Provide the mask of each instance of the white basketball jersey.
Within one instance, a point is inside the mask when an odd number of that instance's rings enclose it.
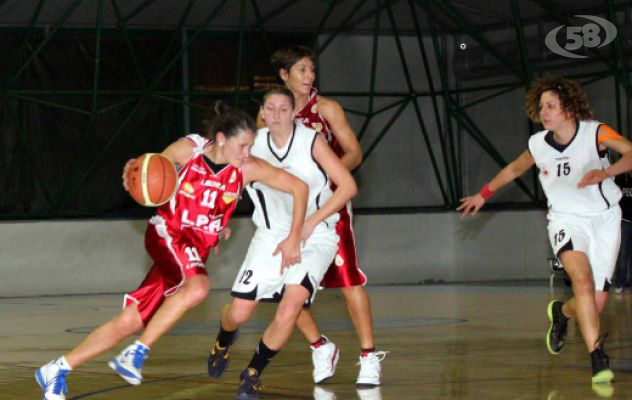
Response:
[[[310,215],[327,202],[332,195],[329,179],[322,167],[315,161],[312,155],[312,149],[318,133],[314,130],[300,125],[295,125],[292,135],[283,148],[276,148],[268,128],[259,129],[250,153],[264,160],[276,167],[281,168],[296,176],[306,183],[309,189],[306,217]],[[252,182],[246,188],[255,206],[253,221],[258,228],[279,231],[290,231],[293,213],[293,199],[292,195],[269,187],[260,182]],[[318,225],[316,229],[333,229],[339,217],[338,212],[334,214]]]
[[[554,140],[553,132],[547,131],[542,131],[535,134],[529,139],[529,150],[539,170],[539,179],[548,200],[549,210],[558,213],[592,213],[604,211],[618,204],[622,193],[611,177],[596,185],[590,185],[580,189],[576,186],[586,172],[595,169],[605,169],[610,165],[606,152],[600,152],[597,139],[597,135],[600,123],[596,121],[579,121],[575,135],[567,145],[561,145]]]

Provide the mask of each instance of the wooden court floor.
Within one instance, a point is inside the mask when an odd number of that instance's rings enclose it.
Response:
[[[591,399],[599,398],[632,399],[632,293],[612,294],[601,324],[609,334],[606,345],[616,377],[613,387],[593,388],[590,383],[590,362],[576,326],[571,324],[566,349],[558,356],[548,355],[544,343],[547,322],[545,308],[551,296],[547,282],[532,284],[396,286],[369,287],[374,312],[376,340],[380,349],[390,351],[383,363],[383,386],[378,390],[358,392],[354,385],[357,369],[358,344],[339,292],[334,290],[319,292],[313,309],[325,334],[340,345],[342,352],[336,375],[326,384],[315,387],[311,380],[311,359],[307,346],[297,332],[263,374],[264,399],[354,399],[367,400],[390,399]],[[206,373],[207,352],[217,330],[219,308],[230,299],[227,291],[214,291],[206,302],[194,310],[169,334],[155,344],[144,367],[144,384],[135,387],[128,385],[107,367],[106,362],[128,342],[69,374],[69,399],[135,399],[234,399],[239,373],[248,362],[262,330],[274,311],[274,305],[262,304],[251,322],[245,327],[234,349],[232,364],[222,380],[211,380]],[[0,400],[43,398],[33,376],[37,367],[66,352],[83,338],[86,333],[119,311],[121,296],[116,295],[74,296],[0,299]],[[566,296],[564,288],[557,288],[555,296]]]

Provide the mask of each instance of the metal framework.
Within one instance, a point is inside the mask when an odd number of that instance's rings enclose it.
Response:
[[[357,133],[364,149],[365,161],[371,158],[386,135],[393,135],[391,127],[406,108],[412,108],[430,160],[430,167],[443,202],[430,206],[382,210],[387,212],[453,209],[468,187],[462,176],[463,160],[459,147],[461,134],[469,135],[500,168],[508,162],[468,112],[470,108],[516,90],[526,90],[542,67],[532,65],[521,8],[527,2],[538,5],[548,20],[569,25],[573,21],[551,0],[511,0],[511,20],[506,24],[513,29],[519,59],[510,59],[450,0],[327,0],[325,11],[312,17],[318,22],[310,40],[318,52],[322,52],[343,33],[353,33],[356,26],[372,19],[372,50],[369,92],[344,92],[326,93],[340,99],[344,106],[344,97],[366,97],[368,102],[365,110],[347,109],[347,112],[364,117]],[[196,28],[185,27],[196,0],[188,0],[177,25],[168,29],[171,36],[153,75],[148,77],[141,66],[143,61],[130,40],[137,31],[128,27],[130,20],[146,11],[156,1],[146,0],[125,15],[121,9],[121,0],[95,0],[94,26],[90,31],[96,44],[90,90],[39,90],[22,87],[20,78],[52,40],[69,29],[66,25],[69,18],[85,0],[70,1],[55,23],[44,28],[39,23],[45,0],[39,0],[33,9],[28,24],[21,28],[0,28],[0,32],[22,35],[15,63],[0,81],[0,99],[15,127],[22,151],[27,158],[34,159],[38,155],[30,153],[29,136],[15,102],[36,104],[89,117],[79,140],[77,155],[90,139],[98,116],[120,111],[126,115],[90,166],[77,177],[66,179],[59,196],[53,196],[48,183],[41,178],[41,171],[31,169],[34,179],[49,205],[47,217],[67,216],[67,201],[84,188],[114,143],[118,141],[143,103],[151,99],[182,105],[183,128],[190,125],[190,110],[203,110],[207,108],[194,99],[214,97],[232,98],[235,104],[246,104],[256,93],[252,78],[247,76],[245,92],[242,69],[247,35],[257,34],[262,38],[267,53],[271,53],[270,34],[275,31],[273,20],[309,0],[289,0],[271,9],[266,9],[264,0],[239,0],[239,22],[231,34],[237,38],[236,81],[232,90],[211,93],[192,89],[189,84],[190,50],[198,38],[209,34],[209,27],[228,4],[227,0],[217,0]],[[511,76],[507,83],[464,87],[449,71],[446,64],[449,56],[445,40],[465,34]],[[123,36],[134,65],[133,72],[143,88],[137,90],[104,90],[99,87],[102,41],[105,34]],[[632,91],[629,62],[626,58],[621,34],[614,41],[614,57],[606,57],[594,50],[603,67],[596,72],[579,73],[574,76],[586,85],[613,77],[618,129],[623,130],[624,103],[629,110]],[[381,37],[390,34],[394,38],[407,89],[400,93],[376,91],[378,79],[377,66]],[[524,179],[533,181],[529,184],[521,180],[516,182],[531,201],[527,203],[504,204],[499,206],[540,207],[543,199],[534,174]],[[183,69],[182,90],[166,90],[159,88],[162,81],[176,66]],[[402,45],[402,36],[415,37],[422,65],[412,65]],[[393,10],[395,6],[405,6],[413,20],[413,29],[403,33],[398,27],[397,17]],[[629,10],[624,6],[626,21],[620,21],[613,0],[604,0],[604,15],[618,28],[626,25]],[[365,135],[375,116],[391,113],[387,120],[370,142]],[[350,3],[354,5],[342,18],[337,29],[326,28],[328,19],[341,7]],[[117,26],[104,26],[103,15],[105,1],[110,3],[116,14]],[[422,114],[421,99],[430,100],[435,131],[428,130],[430,119]],[[424,75],[429,90],[422,92],[414,89],[412,74]],[[124,100],[100,107],[99,98],[111,95],[124,96]],[[390,105],[376,109],[374,100],[379,97],[396,98]],[[479,93],[481,97],[468,103],[462,101],[464,93]],[[34,49],[31,38],[45,30],[45,36]],[[74,98],[90,98],[81,108],[76,101],[59,101]],[[535,129],[525,118],[525,137]],[[246,14],[254,14],[257,23],[247,25]],[[433,67],[439,74],[438,80],[433,77]],[[24,216],[0,215],[4,219]],[[432,44],[431,51],[426,46],[429,38]],[[69,159],[69,163],[76,165],[77,159]],[[439,142],[438,151],[431,144]]]

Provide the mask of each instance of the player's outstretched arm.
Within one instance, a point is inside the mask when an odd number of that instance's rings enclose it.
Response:
[[[474,218],[485,203],[497,190],[511,182],[520,176],[536,163],[528,150],[526,150],[517,158],[500,171],[490,182],[483,186],[480,192],[475,195],[460,199],[461,204],[456,210],[461,212],[461,219],[470,215]]]
[[[606,169],[597,169],[587,172],[582,178],[578,184],[578,188],[582,188],[589,185],[597,184],[610,177],[632,170],[632,142],[615,132],[610,128],[604,125],[600,127],[598,135],[599,146],[603,149],[608,148],[616,151],[623,155],[619,160]]]
[[[293,216],[292,225],[287,238],[278,245],[274,254],[282,253],[281,269],[301,261],[300,254],[300,239],[305,217],[307,207],[308,189],[307,185],[301,180],[293,175],[281,169],[274,167],[265,161],[253,156],[249,156],[243,164],[244,186],[253,181],[258,181],[278,190],[291,194],[293,197]]]

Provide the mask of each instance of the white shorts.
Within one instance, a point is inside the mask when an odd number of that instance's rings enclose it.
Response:
[[[233,297],[249,300],[278,302],[282,297],[286,285],[302,285],[309,291],[310,295],[306,302],[307,307],[313,302],[318,286],[334,258],[338,249],[338,237],[333,229],[315,231],[301,248],[301,263],[284,269],[283,273],[280,272],[282,254],[272,255],[278,244],[286,238],[286,234],[275,234],[264,229],[258,229],[252,239],[245,259],[236,277],[231,293]]]
[[[591,265],[596,291],[607,291],[615,268],[618,255],[621,237],[621,209],[617,206],[601,213],[580,215],[574,214],[564,214],[549,212],[548,217],[548,229],[549,239],[554,253],[558,258],[566,250],[580,251],[586,254]]]

